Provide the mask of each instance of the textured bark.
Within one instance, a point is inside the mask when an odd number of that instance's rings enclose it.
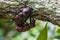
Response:
[[[53,13],[48,14],[45,12],[40,12],[40,14],[39,15],[34,18],[36,18],[43,21],[47,21],[59,26],[60,26],[60,13],[53,12]]]
[[[18,5],[11,4],[4,2],[0,2],[0,18],[12,19],[16,16],[15,15],[19,13],[20,9],[20,8],[24,6],[24,4],[16,4]],[[60,13],[59,13],[54,12],[48,13],[43,10],[39,11],[40,10],[37,11],[32,14],[34,18],[44,21],[47,21],[59,26],[60,26]],[[10,14],[14,15],[12,16],[8,15]]]

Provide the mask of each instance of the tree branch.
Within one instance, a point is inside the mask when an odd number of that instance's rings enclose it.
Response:
[[[0,8],[0,18],[11,19],[13,19],[15,16],[15,14],[19,13],[20,9],[20,8],[24,6],[24,4],[21,4],[21,3],[17,5],[15,5],[9,4],[5,2],[1,2],[0,5],[1,3]],[[35,12],[31,15],[35,18],[43,21],[47,21],[59,26],[60,26],[60,13],[53,12],[49,13],[48,13],[43,10],[41,11],[39,10]],[[12,16],[8,15],[10,14],[14,15]]]
[[[39,13],[38,11],[38,15],[36,15],[37,13],[35,14],[36,16],[34,16],[35,18],[43,21],[47,21],[59,26],[60,26],[60,13],[53,12],[49,13],[49,14],[43,11],[40,11]]]

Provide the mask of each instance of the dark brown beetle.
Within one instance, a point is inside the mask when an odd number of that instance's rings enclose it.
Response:
[[[23,5],[25,6],[20,8],[20,12],[17,14],[15,18],[16,28],[17,31],[22,31],[20,32],[26,31],[35,26],[35,19],[31,17],[33,16],[31,15],[33,12],[33,8],[26,5]],[[30,18],[30,23],[28,23],[26,22],[28,18],[29,20]],[[25,2],[25,4],[26,4],[26,3]]]

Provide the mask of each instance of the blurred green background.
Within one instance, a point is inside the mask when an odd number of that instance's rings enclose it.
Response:
[[[36,19],[36,26],[27,31],[23,32],[18,32],[17,30],[13,29],[15,27],[13,25],[15,24],[12,22],[8,22],[8,21],[4,19],[0,19],[0,27],[2,26],[2,28],[0,28],[0,35],[0,40],[59,40],[59,37],[56,37],[60,35],[60,31],[58,30],[60,30],[58,26],[56,26],[49,22],[46,22],[39,20]],[[8,35],[4,36],[5,33],[4,32],[7,31],[5,29],[9,30],[9,32],[6,32],[6,33]],[[4,27],[3,28],[3,26],[4,26]],[[10,28],[9,29],[9,27],[10,27]],[[13,27],[13,28],[12,29],[12,27]]]

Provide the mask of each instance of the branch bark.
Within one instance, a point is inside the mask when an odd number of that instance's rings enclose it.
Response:
[[[60,26],[60,13],[53,12],[49,14],[46,14],[48,13],[41,11],[43,12],[38,13],[38,16],[35,16],[35,18],[43,21],[47,21],[59,26]]]
[[[16,5],[9,4],[5,2],[1,2],[0,5],[1,3],[0,8],[0,18],[13,19],[15,16],[15,14],[19,13],[20,8],[24,6],[24,4],[20,4]],[[59,26],[60,26],[60,13],[53,12],[49,13],[48,13],[43,10],[41,12],[40,10],[35,12],[31,15],[35,18],[43,21],[47,21]],[[8,15],[10,14],[13,14],[13,16]]]

